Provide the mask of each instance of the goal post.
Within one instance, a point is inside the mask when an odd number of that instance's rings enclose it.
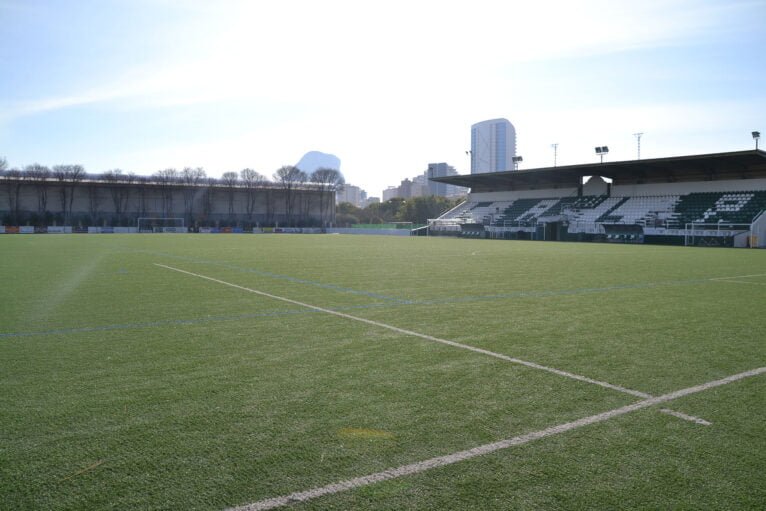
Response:
[[[701,244],[711,244],[715,245],[720,244],[709,240],[720,240],[724,238],[733,238],[737,236],[745,234],[749,237],[751,229],[751,224],[722,222],[713,223],[697,222],[690,222],[685,224],[684,235],[684,245],[691,246]]]
[[[151,217],[140,217],[137,221],[137,231],[140,233],[186,233],[188,231],[183,218],[175,217],[171,218]]]

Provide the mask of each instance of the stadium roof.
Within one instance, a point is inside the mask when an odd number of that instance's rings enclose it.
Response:
[[[584,176],[599,176],[610,178],[615,185],[732,179],[742,179],[766,177],[766,152],[759,150],[744,151],[673,157],[573,165],[489,173],[431,178],[431,180],[448,184],[470,188],[474,192],[571,187],[580,185]]]

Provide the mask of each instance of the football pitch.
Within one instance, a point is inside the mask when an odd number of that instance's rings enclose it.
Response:
[[[766,252],[758,250],[341,235],[166,235],[0,235],[0,509],[490,509],[763,509],[766,498]]]

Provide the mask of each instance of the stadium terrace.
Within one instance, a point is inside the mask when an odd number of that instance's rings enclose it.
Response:
[[[438,182],[471,188],[467,201],[430,222],[419,234],[458,236],[498,239],[522,239],[564,241],[596,241],[626,243],[682,244],[703,246],[766,247],[766,152],[758,150],[639,160],[598,163],[434,178]]]

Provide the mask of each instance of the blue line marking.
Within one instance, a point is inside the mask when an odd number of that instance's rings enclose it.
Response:
[[[309,311],[298,310],[294,311],[278,311],[230,316],[217,316],[193,319],[184,319],[160,320],[156,321],[106,325],[89,327],[82,327],[55,329],[51,330],[8,333],[0,333],[0,338],[54,335],[63,334],[97,332],[103,331],[147,328],[170,325],[190,325],[210,322],[233,321],[244,319],[260,317],[269,317],[293,314],[301,314],[314,311]]]
[[[382,309],[404,305],[447,305],[451,304],[501,300],[515,298],[529,298],[563,296],[614,291],[630,289],[643,289],[669,286],[708,283],[711,279],[693,279],[653,283],[633,284],[612,286],[597,288],[584,288],[568,290],[534,291],[524,291],[502,294],[478,296],[454,297],[450,298],[388,303],[379,303],[345,306],[328,309],[340,312],[344,311],[370,309],[378,308]],[[39,331],[0,333],[0,339],[7,338],[36,336],[59,335],[105,331],[150,328],[171,325],[188,325],[203,324],[209,322],[223,322],[266,317],[272,317],[309,314],[316,314],[321,312],[310,309],[298,309],[296,310],[275,311],[227,316],[214,316],[192,319],[178,319],[84,327],[68,328]]]
[[[711,279],[692,279],[688,280],[671,281],[656,283],[644,283],[620,285],[595,288],[582,288],[567,290],[531,291],[520,291],[518,292],[479,296],[455,297],[448,298],[417,301],[412,302],[412,304],[421,305],[432,305],[499,300],[513,298],[528,298],[575,295],[633,289],[646,289],[658,287],[704,283],[709,282]]]
[[[366,291],[313,281],[274,273],[253,268],[248,268],[217,261],[198,259],[161,252],[147,251],[143,250],[138,252],[201,264],[211,265],[241,272],[252,273],[260,276],[287,281],[295,283],[309,285],[321,288],[357,295],[365,296],[389,302],[401,304],[409,304],[413,303],[412,301]]]

